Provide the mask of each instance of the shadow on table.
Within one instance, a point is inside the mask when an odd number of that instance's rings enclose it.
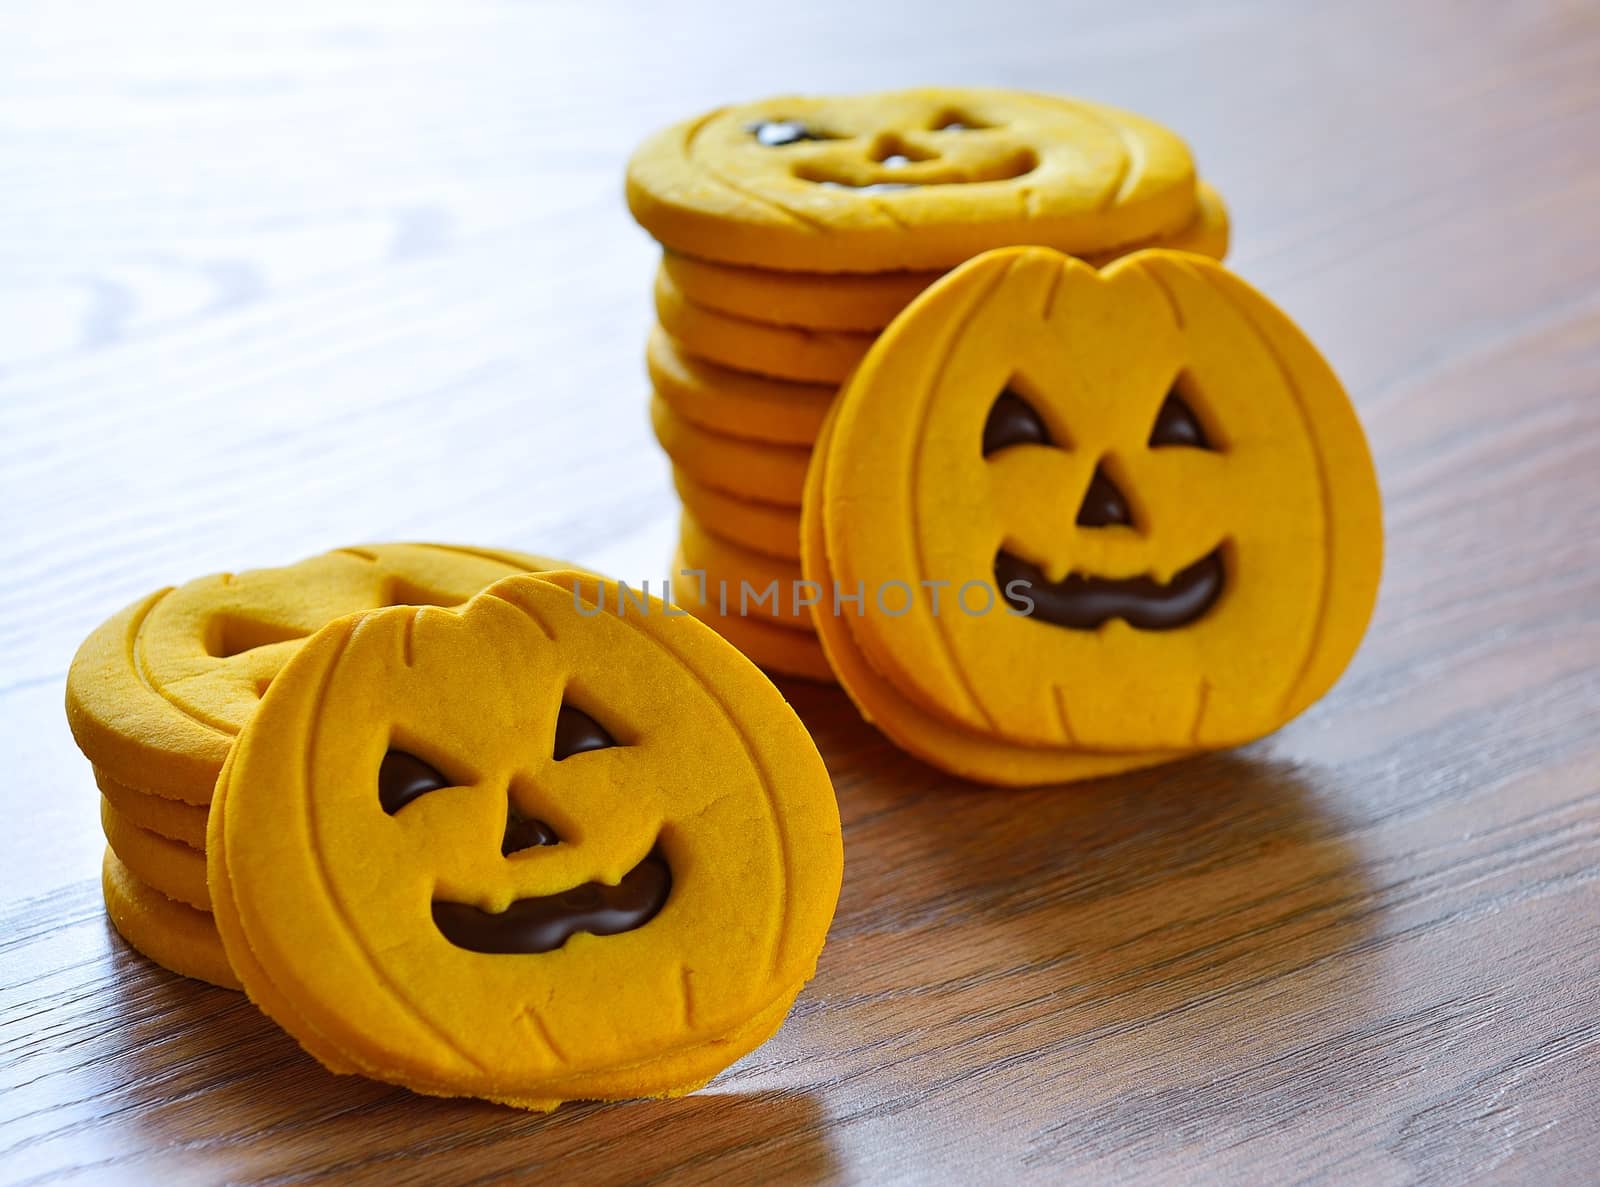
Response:
[[[1052,1165],[1148,1143],[1153,1092],[1170,1094],[1187,1109],[1198,1085],[1230,1076],[1244,1058],[1267,1064],[1314,1044],[1317,1025],[1365,987],[1361,951],[1377,907],[1338,810],[1338,772],[1293,766],[1246,750],[1080,784],[1022,790],[987,789],[950,779],[888,746],[836,690],[792,683],[784,689],[815,734],[838,788],[846,840],[845,890],[818,976],[777,1041],[778,1067],[799,1067],[783,1043],[798,1043],[821,1088],[845,1073],[851,1095],[906,1109],[964,1082],[1014,1100],[1029,1152]],[[682,1100],[570,1105],[541,1117],[478,1102],[430,1099],[360,1078],[330,1076],[240,996],[183,981],[149,965],[115,940],[117,1016],[93,1032],[87,1094],[107,1105],[95,1124],[121,1168],[146,1179],[199,1167],[209,1179],[291,1175],[342,1179],[471,1178],[539,1174],[597,1182],[744,1175],[771,1182],[822,1180],[839,1170],[817,1094],[785,1089],[738,1093],[739,1073]]]
[[[973,1065],[1011,1052],[997,1034],[1011,1027],[1034,1034],[1033,1043],[1095,1048],[1102,1059],[1132,1032],[1131,1047],[1184,1059],[1199,1073],[1231,1032],[1271,1025],[1273,1041],[1287,1049],[1303,1038],[1324,1008],[1362,993],[1368,964],[1357,957],[1370,933],[1378,902],[1351,841],[1354,825],[1338,815],[1340,771],[1275,761],[1261,745],[1084,783],[1016,790],[984,788],[945,776],[889,745],[837,691],[792,683],[784,690],[813,731],[835,781],[845,825],[845,885],[819,990],[918,998],[919,1027],[942,1015],[926,1003],[948,1004],[950,1019],[983,1015],[989,1020],[975,1029]]]
[[[430,1098],[356,1076],[336,1076],[326,1071],[241,995],[185,980],[149,963],[111,934],[118,1014],[90,1040],[97,1049],[78,1071],[94,1080],[88,1089],[103,1106],[95,1125],[111,1126],[93,1145],[126,1152],[101,1165],[147,1182],[180,1169],[208,1180],[330,1176],[335,1179],[434,1182],[501,1175],[554,1177],[557,1181],[630,1182],[663,1178],[705,1179],[742,1168],[769,1181],[817,1182],[838,1169],[823,1133],[822,1110],[810,1094],[788,1090],[742,1093],[715,1085],[684,1098],[611,1104],[581,1101],[543,1116],[475,1100]]]

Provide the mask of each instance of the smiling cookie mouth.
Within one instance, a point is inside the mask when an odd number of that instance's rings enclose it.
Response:
[[[794,170],[794,177],[827,187],[870,192],[967,185],[989,182],[1011,181],[1030,173],[1038,167],[1039,159],[1031,149],[1020,149],[975,162],[943,161],[895,156],[871,163],[845,162],[805,163]]]
[[[1141,630],[1170,630],[1195,622],[1211,610],[1225,586],[1225,569],[1221,545],[1162,584],[1148,576],[1114,579],[1072,574],[1054,583],[1036,566],[1003,549],[995,556],[996,583],[1009,604],[1039,620],[1070,629],[1095,630],[1116,617]],[[1025,601],[1005,591],[1015,581],[1027,582],[1027,597],[1034,603],[1030,612]]]
[[[504,912],[489,912],[469,904],[437,900],[431,905],[435,926],[452,945],[471,951],[490,954],[520,954],[545,953],[561,948],[572,935],[583,931],[600,937],[621,934],[642,927],[657,915],[672,890],[671,869],[657,846],[614,886],[592,881],[555,894],[514,900]]]

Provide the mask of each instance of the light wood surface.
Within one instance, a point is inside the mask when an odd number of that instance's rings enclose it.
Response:
[[[11,1183],[631,1181],[1585,1183],[1600,1171],[1600,9],[1579,0],[1099,5],[1058,0],[804,5],[372,3],[9,5],[0,14],[0,710],[7,776],[0,783],[0,1180]],[[375,538],[455,539],[564,554],[634,580],[665,571],[676,504],[648,427],[642,362],[654,252],[619,200],[625,156],[652,126],[721,101],[785,90],[858,90],[930,81],[990,82],[1089,95],[1149,113],[1182,131],[1236,216],[1235,267],[1298,318],[1345,376],[1369,428],[1385,490],[1390,551],[1379,610],[1363,651],[1328,699],[1275,737],[1239,752],[1084,786],[1003,794],[955,784],[889,748],[832,690],[789,686],[834,773],[846,826],[845,892],[819,974],[778,1037],[693,1098],[564,1109],[546,1119],[327,1075],[240,997],[166,975],[120,945],[99,906],[95,791],[60,711],[64,672],[78,640],[103,617],[155,586]]]

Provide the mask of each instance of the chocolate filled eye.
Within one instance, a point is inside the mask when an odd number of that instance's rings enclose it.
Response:
[[[557,718],[553,751],[553,759],[558,762],[583,752],[615,747],[617,743],[608,732],[586,713],[568,704],[563,704]]]
[[[1010,388],[1005,388],[992,405],[983,431],[982,452],[984,457],[1014,445],[1030,443],[1049,445],[1055,444],[1046,425],[1038,413],[1025,399]]]
[[[430,764],[408,752],[391,747],[386,754],[379,768],[378,781],[379,801],[385,812],[392,816],[415,799],[428,792],[458,785]]]
[[[1148,442],[1150,448],[1180,446],[1212,450],[1212,446],[1198,418],[1186,402],[1174,392],[1168,395],[1159,412]]]

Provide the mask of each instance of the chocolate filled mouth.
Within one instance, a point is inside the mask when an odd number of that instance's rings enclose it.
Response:
[[[995,559],[996,583],[1006,601],[1015,608],[1045,622],[1073,630],[1095,630],[1114,618],[1121,618],[1137,629],[1157,631],[1174,629],[1193,623],[1210,611],[1225,587],[1225,568],[1221,546],[1180,571],[1164,584],[1148,576],[1125,578],[1104,578],[1072,573],[1059,582],[1051,582],[1038,567],[1001,548]],[[1034,603],[1030,612],[1026,601],[1007,592],[1010,583],[1027,582],[1026,596]]]
[[[433,919],[441,935],[456,947],[485,954],[527,954],[551,952],[563,946],[572,935],[582,931],[598,936],[612,936],[639,929],[656,916],[668,898],[673,881],[670,869],[658,845],[614,886],[592,881],[555,894],[514,900],[503,912],[488,912],[470,904],[436,900],[432,904]]]

